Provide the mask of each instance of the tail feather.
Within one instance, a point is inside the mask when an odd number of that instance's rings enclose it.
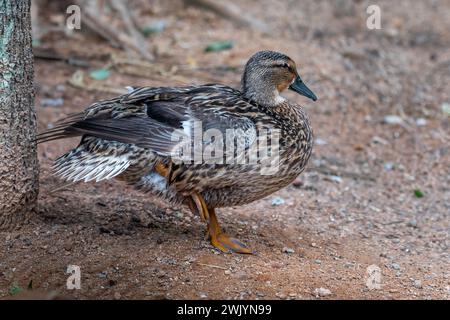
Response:
[[[119,155],[111,154],[95,154],[84,150],[83,145],[82,145],[66,154],[56,160],[53,167],[54,173],[63,179],[70,182],[75,182],[82,181],[87,182],[95,180],[97,182],[113,178],[127,170],[131,163],[128,155],[126,154]]]

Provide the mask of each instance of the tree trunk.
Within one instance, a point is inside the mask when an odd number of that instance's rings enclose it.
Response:
[[[38,190],[38,167],[35,138],[36,132],[36,118],[34,106],[33,63],[30,10],[30,0],[0,0],[0,230],[10,230],[20,226],[27,221],[35,207]]]

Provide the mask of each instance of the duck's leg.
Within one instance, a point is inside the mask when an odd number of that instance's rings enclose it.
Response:
[[[198,193],[194,193],[190,198],[186,198],[185,202],[194,213],[199,212],[202,220],[207,222],[208,226],[208,233],[212,245],[221,251],[227,253],[233,252],[247,254],[254,253],[247,246],[238,240],[222,233],[214,208],[208,208],[208,207],[203,197]],[[155,171],[160,175],[167,178],[169,171],[167,167],[160,163],[155,165]]]
[[[209,221],[209,211],[205,202],[203,198],[200,194],[196,193],[195,193],[192,195],[192,199],[197,209],[196,211],[200,213],[200,218],[201,216],[202,221],[206,222]]]
[[[225,253],[234,252],[244,254],[253,254],[252,250],[247,247],[247,246],[237,239],[231,237],[224,233],[222,233],[214,208],[210,208],[209,210],[208,232],[210,237],[211,244],[218,249]]]

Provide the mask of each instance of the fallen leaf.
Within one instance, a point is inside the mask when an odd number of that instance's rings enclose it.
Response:
[[[95,80],[104,80],[108,78],[110,74],[109,70],[105,69],[96,69],[98,70],[94,70],[89,73],[90,77],[94,79]]]
[[[415,197],[420,198],[424,197],[424,193],[419,189],[415,189],[414,192]]]
[[[231,49],[233,46],[233,42],[229,40],[225,40],[227,41],[220,41],[211,43],[205,48],[205,52],[214,52]]]

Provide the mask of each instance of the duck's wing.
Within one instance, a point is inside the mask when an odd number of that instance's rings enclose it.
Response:
[[[242,142],[241,151],[248,149],[256,141],[256,131],[254,123],[249,117],[244,116],[253,106],[248,102],[242,99],[239,92],[231,88],[218,85],[204,85],[204,86],[157,88],[144,87],[136,88],[131,92],[113,99],[98,102],[87,108],[84,112],[70,116],[54,128],[38,136],[38,141],[42,142],[62,138],[87,135],[106,140],[110,140],[134,145],[151,150],[163,156],[172,156],[180,146],[180,141],[194,138],[197,129],[204,134],[209,132],[207,139],[202,139],[202,149],[212,143],[211,133],[214,137],[220,133],[224,139],[233,131],[238,134],[238,140]]]

